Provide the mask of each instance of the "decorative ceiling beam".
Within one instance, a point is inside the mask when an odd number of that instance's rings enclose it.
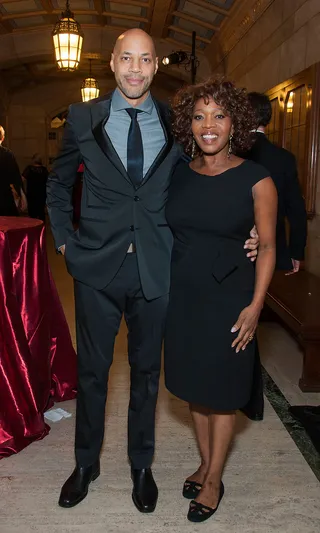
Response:
[[[0,23],[2,27],[3,28],[5,33],[11,33],[13,30],[13,28],[10,22],[3,19],[3,17],[0,13]]]
[[[139,22],[143,22],[148,23],[148,19],[144,17],[131,15],[132,14],[126,14],[110,11],[104,11],[102,16],[109,17],[131,20]],[[75,11],[75,14],[80,12]]]
[[[178,41],[170,37],[167,37],[165,40],[165,42],[168,42],[174,44],[177,50],[186,49],[191,51],[192,49],[191,45],[189,45],[186,43]]]
[[[214,25],[192,16],[180,11],[173,11],[172,15],[188,21],[194,24],[199,25],[210,30],[215,31],[219,30],[219,26]]]
[[[113,29],[111,30],[115,30],[119,32],[119,35],[125,32],[129,29],[131,29],[126,26],[120,26],[112,24],[111,28]],[[110,46],[111,46],[111,51],[115,43],[112,42]],[[86,26],[85,24],[81,24],[82,27],[85,28],[86,28]],[[105,21],[104,22],[104,26],[106,26]]]
[[[34,31],[39,31],[39,29],[44,30],[48,30],[52,31],[52,25],[46,24],[42,25],[37,25],[28,27],[14,28],[12,30],[13,33],[26,33],[24,34]]]
[[[13,13],[7,14],[2,16],[2,21],[17,19],[27,18],[31,17],[44,16],[48,14],[47,11],[31,11],[33,12],[17,13]]]
[[[164,37],[163,35],[169,11],[171,11],[171,6],[172,0],[163,0],[161,1],[157,0],[154,5],[151,23],[150,28],[150,33],[153,37],[158,38]]]
[[[135,6],[139,7],[148,8],[150,5],[150,0],[149,1],[149,3],[141,1],[131,0],[112,0],[113,3],[117,3],[127,5],[129,4]]]
[[[38,25],[26,27],[16,28],[11,28],[12,33],[22,33],[27,34],[34,31],[39,31],[39,29],[43,30],[47,30],[52,31],[52,25],[45,24],[43,25]],[[81,27],[84,29],[88,28],[89,29],[101,29],[101,25],[98,23],[87,23],[81,22]],[[111,26],[108,26],[108,29],[119,31],[119,34],[124,32],[131,28],[127,26],[121,26],[112,24]],[[103,26],[107,26],[105,18],[104,20]],[[140,19],[145,22],[147,19]],[[133,18],[128,16],[126,19]]]
[[[41,5],[45,11],[46,10],[48,13],[52,13],[53,9],[53,5],[51,0],[39,0]]]
[[[101,15],[104,17],[112,17],[130,20],[133,20],[139,22],[148,22],[148,19],[144,17],[134,15],[127,13],[120,13],[112,11],[102,11]],[[97,11],[95,10],[81,10],[73,9],[72,12],[74,13],[75,17],[78,15],[90,15],[97,16]],[[59,10],[54,9],[53,12],[55,14],[59,14],[62,12]],[[14,19],[15,15],[13,15]],[[81,25],[83,25],[82,22]]]
[[[179,27],[172,25],[168,27],[168,29],[182,34],[191,38],[192,40],[192,32],[187,31]],[[210,39],[204,38],[198,35],[196,35],[196,40],[198,40],[207,44],[211,44],[211,40]]]
[[[213,13],[217,13],[225,16],[229,16],[230,12],[228,10],[218,7],[217,6],[203,0],[190,0],[191,3],[202,8],[207,9],[213,12]]]
[[[147,33],[151,34],[151,31],[152,19],[155,6],[156,0],[149,0],[149,1],[146,7],[147,7],[147,13],[148,23],[144,28]]]
[[[47,24],[48,23],[55,24],[55,23],[57,20],[57,16],[53,14],[53,10],[54,8],[52,2],[52,0],[39,0],[40,3],[43,9],[46,10],[47,14],[43,16]]]
[[[103,0],[94,0],[94,4],[95,10],[99,13],[97,14],[102,15],[104,8],[104,4]]]
[[[98,14],[98,17],[97,17],[99,25],[103,26],[105,25],[105,21],[103,16],[104,4],[103,0],[94,0],[94,7]]]

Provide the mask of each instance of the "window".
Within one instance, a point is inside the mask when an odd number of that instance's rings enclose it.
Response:
[[[285,108],[284,146],[288,150],[294,154],[296,158],[298,167],[298,172],[302,187],[304,182],[306,155],[306,127],[307,105],[307,95],[306,86],[302,85],[287,93]]]
[[[266,131],[270,141],[280,145],[293,153],[296,158],[302,192],[305,198],[308,217],[314,216],[316,196],[320,139],[320,63],[316,63],[292,78],[267,91],[269,97],[272,104],[273,114],[272,120]]]

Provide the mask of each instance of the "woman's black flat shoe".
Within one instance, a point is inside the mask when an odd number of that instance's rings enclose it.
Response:
[[[182,493],[184,497],[188,499],[192,499],[196,498],[200,491],[202,487],[202,484],[194,481],[191,481],[187,479],[184,484]]]
[[[217,506],[214,508],[212,508],[194,500],[193,499],[190,503],[189,511],[187,517],[189,521],[194,522],[202,522],[206,520],[212,516],[218,509],[219,505],[224,494],[224,486],[222,481],[221,481],[219,498]]]

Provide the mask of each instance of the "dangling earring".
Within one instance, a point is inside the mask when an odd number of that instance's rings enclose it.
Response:
[[[194,137],[192,143],[191,158],[194,159],[196,152],[196,145]]]
[[[228,157],[229,159],[232,153],[232,144],[233,134],[230,134],[229,137],[229,145],[227,158]]]

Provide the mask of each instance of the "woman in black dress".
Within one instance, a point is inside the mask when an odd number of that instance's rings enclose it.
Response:
[[[205,83],[185,88],[178,93],[174,105],[174,131],[177,139],[192,158],[191,162],[184,160],[176,167],[170,188],[166,214],[174,235],[171,275],[171,285],[165,341],[165,378],[167,388],[175,395],[189,403],[201,456],[201,464],[197,471],[185,481],[183,495],[191,500],[188,517],[192,521],[204,521],[215,512],[223,495],[224,489],[221,479],[226,456],[233,436],[236,410],[246,405],[251,392],[255,345],[255,332],[267,289],[273,273],[275,261],[275,235],[277,204],[276,189],[267,171],[261,166],[233,155],[234,151],[244,151],[251,143],[252,115],[245,91],[237,88],[230,82],[209,80]],[[243,252],[243,242],[255,223],[260,239],[256,269]]]

